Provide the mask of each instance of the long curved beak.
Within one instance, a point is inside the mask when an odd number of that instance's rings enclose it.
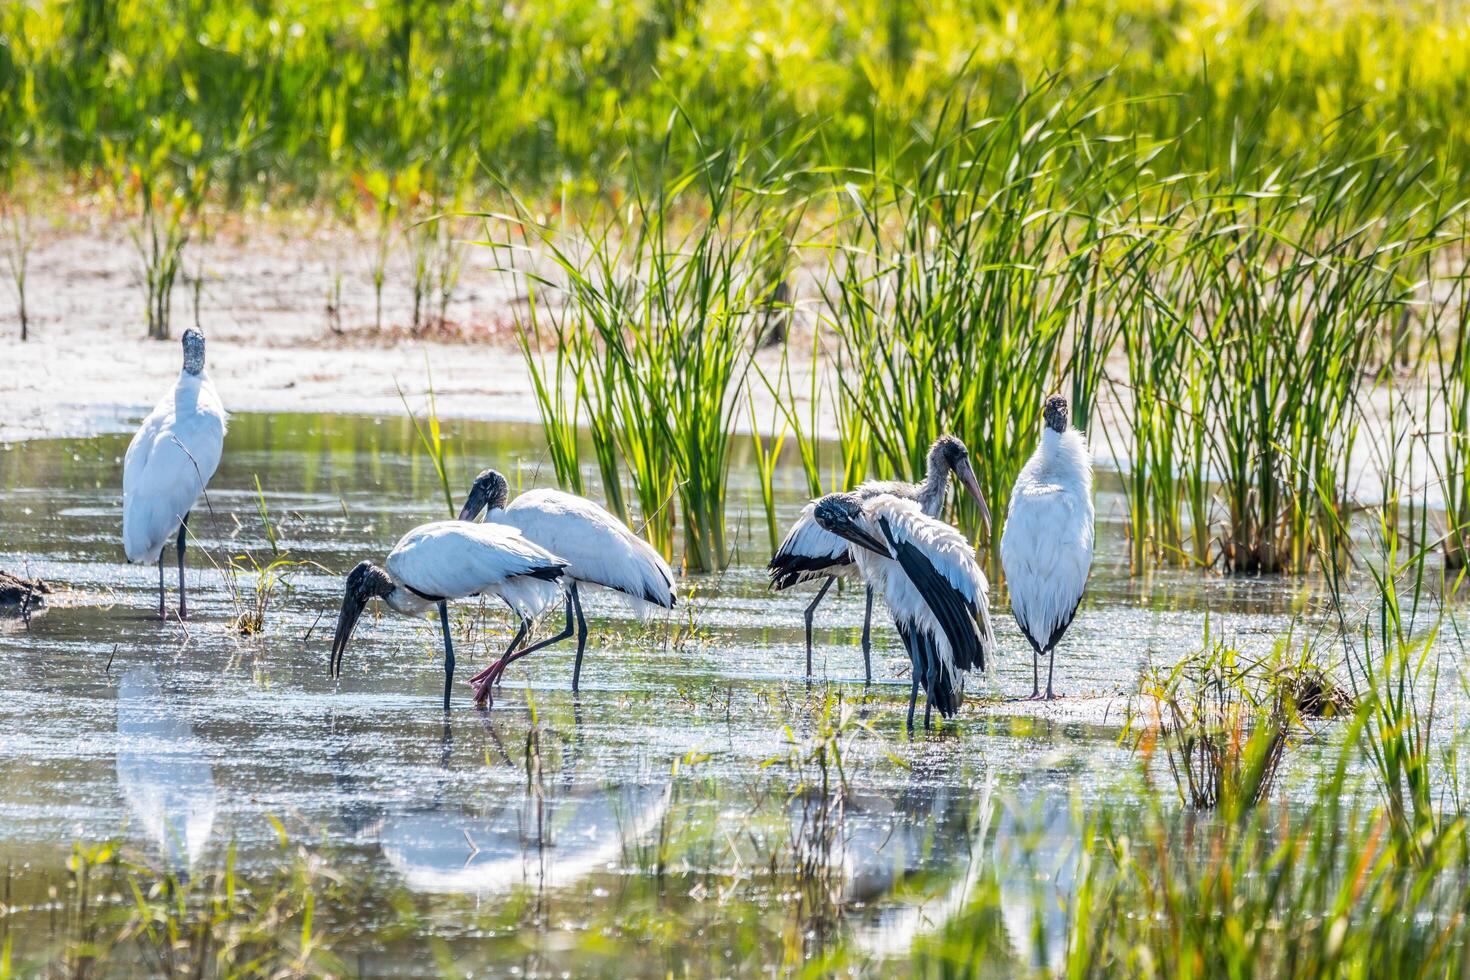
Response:
[[[865,530],[852,524],[845,524],[840,527],[831,528],[832,532],[850,542],[858,545],[885,557],[891,557],[891,553],[888,547]]]
[[[475,521],[485,505],[478,487],[473,487],[469,493],[465,502],[458,515],[458,521]]]
[[[978,505],[987,535],[991,532],[991,517],[989,508],[972,467],[967,459],[957,469],[957,474],[958,479]]]
[[[357,598],[349,588],[344,597],[329,659],[329,676],[335,679],[340,677],[342,660],[347,643],[366,604],[366,600]]]

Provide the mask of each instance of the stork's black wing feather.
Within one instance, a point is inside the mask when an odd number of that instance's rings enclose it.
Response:
[[[973,668],[985,670],[985,653],[969,601],[933,564],[922,551],[909,542],[896,540],[886,517],[879,517],[879,524],[898,561],[931,610],[949,642],[957,667],[966,670]]]
[[[784,552],[779,552],[769,561],[768,568],[772,590],[781,591],[801,582],[814,580],[828,576],[835,570],[852,563],[850,555],[845,552],[838,557],[826,556],[815,557]]]
[[[961,692],[955,688],[949,671],[945,670],[941,662],[936,641],[927,631],[898,626],[898,630],[911,659],[911,667],[925,693],[928,700],[939,712],[942,717],[948,718],[956,715],[961,703]]]
[[[1080,604],[1080,596],[1077,603],[1075,603],[1071,611],[1053,630],[1049,638],[1045,650],[1052,650],[1060,641],[1075,617],[1076,611]]]

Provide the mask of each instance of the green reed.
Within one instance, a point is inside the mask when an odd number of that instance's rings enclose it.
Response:
[[[422,421],[409,405],[406,394],[400,386],[398,392],[421,448],[432,464],[443,494],[449,516],[457,515],[456,494],[460,489],[454,486],[449,471],[449,448],[443,437],[443,431],[437,411],[437,401],[426,357],[427,393],[427,410]]]
[[[777,522],[774,484],[775,472],[788,431],[784,426],[778,433],[774,430],[763,436],[752,398],[749,402],[751,444],[756,465],[770,551],[774,552],[780,545],[781,531]]]
[[[595,445],[607,446],[600,433],[614,433],[623,464],[628,469],[650,540],[667,555],[672,555],[673,496],[678,498],[686,566],[699,572],[722,568],[727,560],[725,491],[739,403],[747,383],[756,336],[778,282],[757,275],[783,240],[769,233],[771,202],[787,192],[785,168],[778,163],[756,165],[749,149],[737,146],[715,150],[693,171],[661,173],[652,183],[638,183],[625,209],[599,215],[601,223],[579,241],[559,237],[553,228],[531,224],[523,207],[520,227],[533,229],[554,268],[555,280],[535,271],[527,274],[564,294],[569,307],[562,314],[576,353],[581,400],[593,424]]]
[[[947,107],[931,137],[912,149],[925,160],[911,181],[887,161],[874,160],[872,184],[837,188],[853,208],[824,293],[829,319],[842,344],[836,399],[858,413],[872,446],[874,471],[911,478],[921,473],[929,444],[942,432],[953,432],[966,441],[977,463],[977,475],[995,514],[1005,513],[1012,483],[1036,443],[1041,403],[1069,372],[1066,339],[1090,300],[1100,237],[1096,223],[1075,217],[1074,204],[1111,180],[1119,163],[1088,144],[1079,127],[1094,109],[1082,101],[1043,90],[999,106],[996,116],[975,115],[963,98]]]
[[[1427,328],[1429,353],[1434,369],[1427,384],[1426,400],[1431,407],[1428,423],[1437,436],[1439,451],[1430,454],[1431,463],[1435,466],[1444,503],[1446,528],[1443,549],[1446,565],[1458,569],[1470,564],[1470,336],[1470,260],[1462,261],[1449,283],[1449,289],[1441,302],[1434,303]],[[1462,236],[1465,229],[1463,220],[1458,227]]]

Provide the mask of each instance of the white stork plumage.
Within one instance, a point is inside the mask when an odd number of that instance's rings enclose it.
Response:
[[[847,542],[824,530],[815,519],[814,512],[817,501],[811,501],[803,511],[769,562],[768,569],[773,590],[781,591],[803,582],[823,580],[823,584],[804,612],[806,648],[806,675],[812,676],[812,640],[814,611],[837,578],[853,578],[856,574]],[[926,477],[920,484],[895,481],[867,481],[852,491],[865,500],[883,494],[916,501],[925,515],[936,519],[942,511],[952,472],[976,502],[988,529],[990,521],[988,507],[971,465],[967,448],[958,437],[946,434],[939,437],[928,451]],[[867,590],[862,642],[866,682],[871,683],[870,634],[873,594],[871,588]]]
[[[123,539],[126,558],[133,563],[158,563],[159,576],[159,617],[166,618],[162,551],[177,530],[177,556],[180,595],[179,618],[187,617],[184,563],[188,516],[198,497],[205,490],[221,459],[227,418],[214,386],[205,369],[205,339],[202,333],[192,328],[183,334],[184,363],[177,381],[142,424],[130,444],[125,457],[123,480]]]
[[[358,619],[370,599],[379,597],[395,612],[417,616],[432,605],[438,606],[445,650],[444,710],[448,712],[455,663],[446,601],[476,595],[494,595],[506,602],[524,620],[536,616],[555,600],[566,563],[530,541],[513,528],[491,524],[475,524],[459,521],[442,521],[422,525],[405,534],[388,555],[385,570],[367,561],[360,562],[347,577],[345,593],[333,642],[329,670],[333,677],[340,676],[343,654]]]
[[[926,694],[926,729],[930,722],[931,709],[937,708],[943,718],[954,716],[963,699],[963,671],[985,669],[987,657],[995,648],[988,606],[988,583],[968,542],[956,528],[924,514],[917,502],[881,494],[865,500],[855,493],[829,495],[816,501],[814,518],[826,530],[852,544],[851,555],[861,579],[883,596],[911,659],[913,671],[908,726],[911,730],[918,689],[922,685]]]
[[[1041,441],[1014,484],[1001,544],[1001,558],[1015,618],[1033,648],[1033,698],[1040,698],[1038,661],[1043,653],[1050,657],[1045,699],[1053,699],[1054,651],[1073,619],[1086,586],[1094,547],[1094,512],[1090,455],[1082,434],[1070,426],[1068,401],[1061,395],[1051,395],[1044,404]]]
[[[572,636],[575,613],[577,645],[571,690],[577,691],[588,630],[580,600],[579,586],[600,587],[618,593],[641,619],[654,608],[672,609],[677,601],[672,570],[655,549],[604,508],[585,498],[554,489],[534,489],[510,501],[508,481],[495,469],[486,469],[475,479],[459,517],[473,522],[483,510],[487,523],[511,527],[568,564],[563,582],[568,598],[565,631],[531,649],[537,649]],[[531,650],[514,651],[530,625],[526,620],[501,658],[470,680],[479,703],[487,700],[508,665]]]

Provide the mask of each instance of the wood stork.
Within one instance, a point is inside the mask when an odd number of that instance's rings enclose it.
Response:
[[[1049,660],[1046,700],[1053,699],[1054,651],[1073,619],[1086,586],[1094,547],[1094,512],[1090,455],[1082,434],[1070,426],[1068,401],[1059,394],[1046,398],[1040,444],[1022,470],[1014,486],[1001,542],[1001,558],[1015,618],[1033,648],[1033,699],[1041,697],[1039,686],[1039,658],[1046,653]]]
[[[925,514],[917,502],[883,494],[864,499],[859,493],[839,493],[820,498],[812,511],[820,527],[855,546],[849,550],[858,572],[866,584],[882,594],[912,661],[912,679],[908,726],[911,731],[918,689],[922,685],[926,694],[926,729],[930,723],[931,709],[937,708],[942,717],[953,717],[963,700],[963,670],[985,670],[986,656],[994,650],[994,637],[988,609],[988,582],[976,562],[973,549],[957,529]]]
[[[798,583],[825,580],[804,612],[806,648],[806,675],[812,676],[812,640],[814,611],[836,579],[853,577],[856,573],[846,542],[823,530],[814,517],[815,500],[807,505],[768,564],[773,591],[782,591]],[[939,437],[928,450],[926,478],[920,483],[893,481],[867,481],[853,491],[863,499],[885,494],[916,501],[926,516],[937,518],[942,510],[952,472],[976,501],[987,529],[990,523],[989,510],[971,465],[967,448],[958,437],[946,434]],[[862,642],[866,682],[871,683],[870,635],[873,593],[871,587],[867,590]]]
[[[555,600],[566,563],[528,540],[513,528],[491,524],[481,525],[458,521],[441,521],[423,525],[405,533],[387,557],[386,570],[364,560],[347,576],[345,593],[331,650],[329,674],[339,678],[346,646],[360,615],[371,598],[381,598],[393,611],[415,616],[437,603],[445,650],[444,710],[448,712],[455,663],[446,601],[476,595],[497,595],[525,620],[534,617]]]
[[[646,542],[605,509],[588,499],[553,489],[534,489],[510,501],[508,481],[497,470],[487,468],[475,479],[459,517],[473,522],[483,510],[489,523],[515,528],[525,537],[568,563],[563,582],[569,601],[564,632],[533,649],[571,637],[575,612],[577,646],[571,690],[577,691],[588,630],[580,601],[579,586],[601,587],[619,594],[641,619],[654,608],[672,609],[676,601],[673,573],[661,556]],[[513,652],[530,625],[525,619],[505,655],[471,680],[478,703],[486,701],[508,664],[531,651]]]
[[[184,560],[188,516],[195,502],[207,486],[221,460],[227,417],[205,366],[205,338],[199,330],[188,329],[182,337],[184,364],[175,384],[143,422],[126,452],[123,479],[123,535],[125,554],[130,562],[159,564],[159,617],[166,618],[162,551],[176,530],[180,598],[178,616],[187,617]]]

